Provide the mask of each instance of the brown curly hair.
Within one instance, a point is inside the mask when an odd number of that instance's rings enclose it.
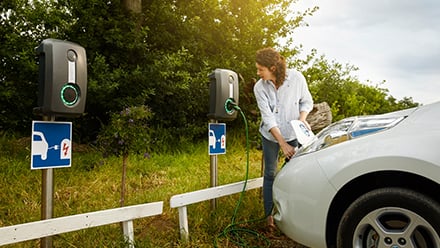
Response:
[[[256,54],[256,63],[257,63],[268,68],[272,71],[271,67],[275,66],[275,70],[273,72],[276,78],[276,82],[275,83],[276,85],[280,85],[284,82],[286,75],[286,62],[284,57],[280,55],[277,51],[272,48],[264,48],[259,50],[258,50]]]

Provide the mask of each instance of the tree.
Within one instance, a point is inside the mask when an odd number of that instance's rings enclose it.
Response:
[[[143,153],[145,158],[147,157],[151,138],[151,134],[148,126],[148,122],[152,114],[149,108],[145,106],[137,106],[133,107],[128,107],[117,113],[112,114],[109,124],[103,127],[98,137],[98,143],[102,150],[105,156],[114,155],[122,158],[122,169],[121,192],[120,205],[125,206],[125,187],[127,164],[129,155]]]
[[[334,122],[335,121],[351,116],[373,114],[379,114],[417,106],[419,104],[412,102],[412,98],[406,98],[403,102],[396,103],[394,98],[388,94],[388,89],[378,87],[386,82],[381,82],[375,86],[367,85],[371,82],[362,83],[354,74],[359,68],[349,64],[343,65],[334,61],[328,62],[324,55],[316,57],[316,50],[312,50],[311,54],[304,60],[299,60],[295,61],[295,65],[300,68],[307,79],[311,93],[315,102],[327,102],[331,107]]]
[[[142,10],[142,0],[122,0],[123,6],[126,10],[135,12],[136,13],[140,13]]]
[[[157,135],[152,141],[159,150],[176,141],[176,137],[183,143],[205,138],[209,96],[207,75],[216,68],[231,69],[241,75],[240,96],[241,109],[251,117],[250,126],[258,120],[252,89],[255,75],[255,51],[263,47],[271,46],[277,48],[293,63],[303,66],[317,102],[325,100],[331,105],[334,113],[340,116],[377,111],[412,105],[412,99],[382,99],[388,97],[385,89],[360,85],[351,74],[355,68],[328,62],[312,53],[306,62],[295,62],[301,48],[291,47],[294,29],[303,23],[304,16],[313,14],[316,8],[300,12],[293,11],[292,6],[297,1],[285,0],[198,0],[190,1],[168,0],[75,0],[5,0],[0,2],[0,30],[2,45],[0,52],[0,104],[3,108],[0,117],[0,127],[24,132],[29,129],[36,100],[38,67],[34,49],[43,39],[50,38],[64,39],[77,43],[86,49],[88,65],[88,87],[86,113],[80,118],[73,120],[75,137],[83,142],[91,142],[96,138],[102,126],[109,122],[111,113],[130,106],[149,106],[154,114],[149,124]],[[337,90],[347,92],[344,96],[339,96]],[[287,44],[281,48],[280,40]],[[238,124],[231,123],[231,128]]]
[[[97,131],[101,123],[108,120],[108,112],[130,105],[144,104],[150,107],[155,114],[151,122],[160,137],[154,141],[158,145],[169,142],[177,137],[183,137],[189,141],[203,137],[207,120],[208,100],[208,74],[214,69],[219,67],[231,69],[241,74],[247,83],[255,73],[254,64],[254,52],[264,46],[275,46],[277,38],[287,36],[302,20],[302,16],[287,18],[290,1],[280,0],[270,2],[249,0],[239,1],[198,0],[192,1],[143,1],[141,14],[124,10],[118,1],[79,0],[70,5],[72,16],[76,21],[66,33],[68,37],[72,37],[88,51],[89,67],[89,94],[87,108],[88,115],[84,117],[82,126]]]
[[[68,25],[68,18],[65,7],[55,8],[53,1],[34,1],[2,0],[0,4],[0,102],[1,109],[0,118],[0,129],[8,130],[12,130],[16,132],[23,133],[30,130],[31,122],[33,118],[33,108],[37,106],[38,70],[35,48],[44,38],[49,37],[56,38],[61,35],[63,31]]]

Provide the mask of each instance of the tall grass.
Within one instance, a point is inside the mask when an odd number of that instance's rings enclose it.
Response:
[[[189,205],[188,213],[190,239],[187,243],[179,240],[178,210],[169,208],[169,198],[174,195],[210,187],[210,161],[207,142],[197,144],[193,144],[184,151],[177,151],[161,154],[151,154],[147,159],[143,156],[130,155],[127,173],[127,187],[126,205],[131,205],[159,201],[164,201],[164,210],[162,215],[140,219],[134,221],[136,247],[212,247],[215,238],[230,222],[240,194],[218,198],[216,211],[211,210],[210,201]],[[104,158],[92,148],[80,149],[74,147],[71,167],[54,169],[54,217],[58,217],[119,207],[122,159],[116,157]],[[30,170],[30,141],[14,139],[3,134],[0,138],[0,226],[6,226],[39,220],[41,208],[41,170]],[[119,224],[114,224],[53,236],[54,247],[125,247]],[[221,185],[244,180],[246,169],[246,148],[242,141],[228,138],[227,154],[218,156],[218,183]],[[237,221],[255,220],[263,217],[263,213],[260,190],[256,189],[246,192],[236,217]],[[250,152],[249,171],[249,178],[261,177],[261,152],[253,148]],[[39,239],[11,245],[5,247],[39,247]],[[224,239],[219,239],[219,247],[236,247]],[[250,228],[258,230],[264,224],[259,222],[246,225]]]

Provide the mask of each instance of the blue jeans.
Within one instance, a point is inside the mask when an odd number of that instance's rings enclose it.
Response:
[[[277,170],[278,164],[278,159],[280,148],[279,144],[275,142],[269,140],[263,137],[262,140],[263,151],[264,163],[264,167],[263,190],[263,197],[265,216],[269,216],[271,214],[273,206],[273,195],[272,191],[273,187],[273,184]],[[286,143],[291,144],[289,145],[296,147],[298,146],[298,141],[296,139]]]

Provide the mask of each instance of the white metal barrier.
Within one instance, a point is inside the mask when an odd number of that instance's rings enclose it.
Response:
[[[214,187],[200,190],[177,195],[172,196],[170,200],[170,208],[178,208],[179,216],[179,225],[181,238],[188,241],[189,234],[188,227],[187,210],[186,206],[195,203],[199,202],[213,199],[233,194],[238,193],[242,191],[245,183],[245,180],[240,182],[235,183]],[[247,182],[245,190],[248,190],[262,187],[263,177],[259,177],[261,178],[249,179]]]
[[[162,214],[163,210],[163,201],[136,205],[93,212],[50,219],[3,227],[0,228],[0,245],[10,244],[51,236],[58,234],[75,231],[88,228],[100,226],[114,223],[123,222],[123,226],[124,234],[131,247],[133,247],[134,241],[133,220],[135,219]]]
[[[155,202],[105,210],[74,215],[61,217],[4,227],[0,227],[0,245],[12,244],[35,239],[41,238],[88,228],[122,222],[123,224],[124,235],[132,248],[134,241],[133,220],[140,218],[162,214],[163,210],[163,201],[159,202]],[[188,241],[189,233],[188,228],[187,205],[238,193],[244,190],[248,190],[262,187],[263,177],[259,177],[245,181],[238,182],[172,196],[170,200],[170,208],[178,208],[179,214],[179,225],[181,238]],[[246,182],[246,189],[243,188]]]

